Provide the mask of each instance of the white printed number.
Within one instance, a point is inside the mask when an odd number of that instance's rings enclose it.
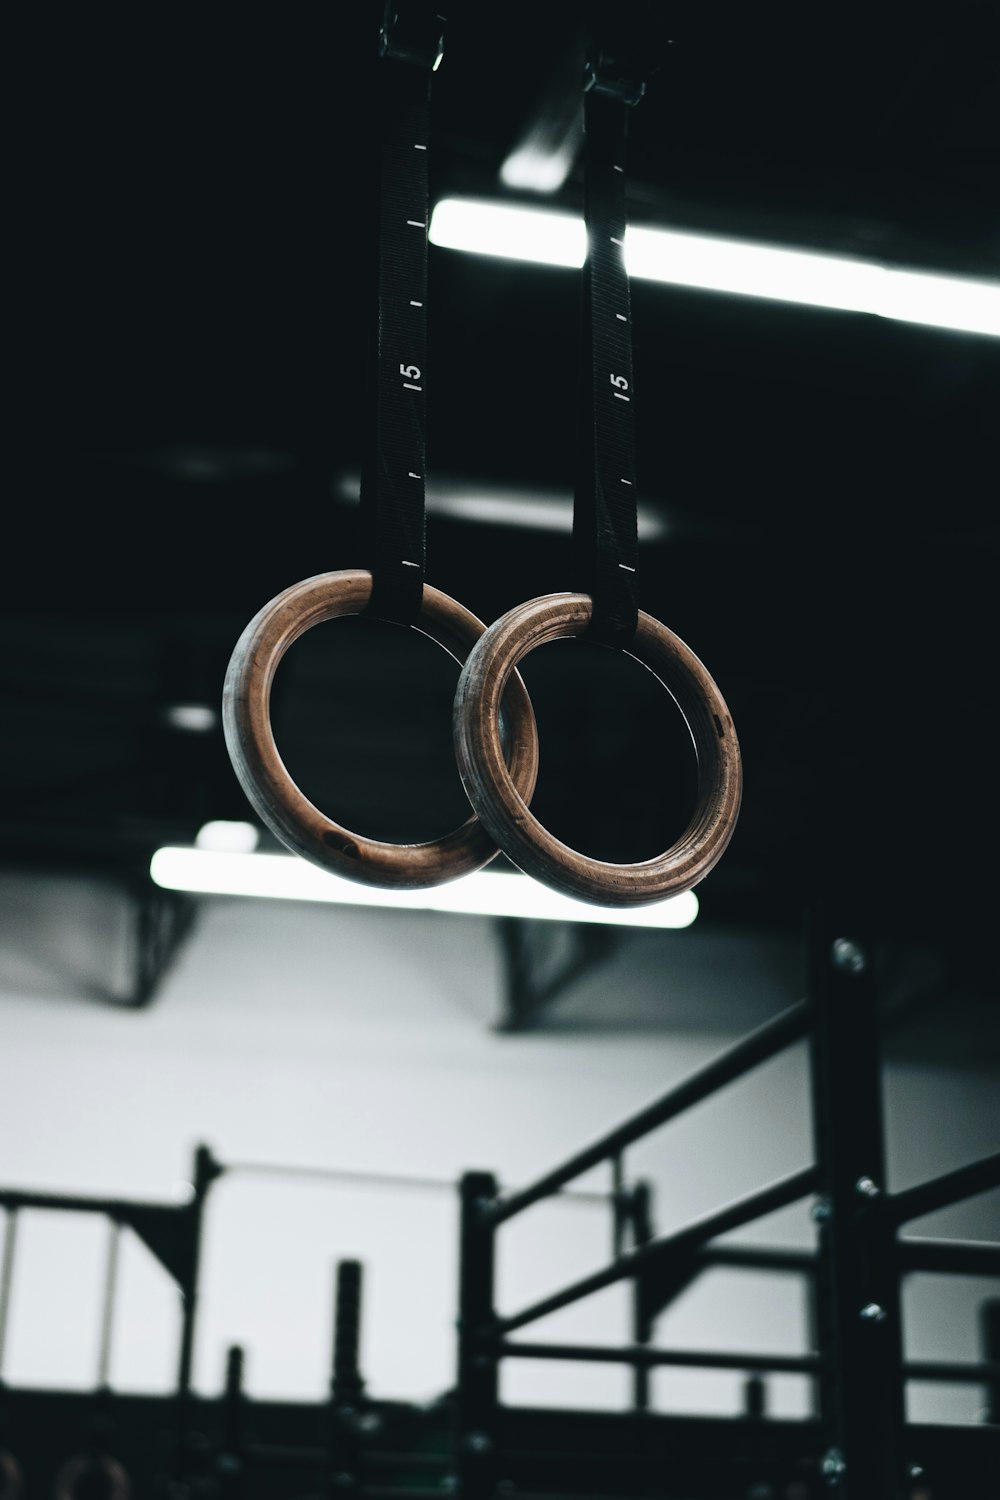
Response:
[[[421,377],[421,372],[419,368],[414,365],[408,365],[400,364],[399,369],[401,375],[408,381],[418,381]]]
[[[621,375],[609,374],[610,382],[617,390],[624,391],[629,390],[629,383],[627,378]]]

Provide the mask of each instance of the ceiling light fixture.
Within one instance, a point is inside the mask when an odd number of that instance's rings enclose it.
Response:
[[[579,131],[575,131],[563,140],[542,150],[534,140],[530,140],[511,153],[504,161],[500,170],[500,179],[505,186],[513,190],[546,194],[558,192],[565,184],[572,170],[579,147]]]
[[[203,850],[232,853],[251,853],[257,849],[259,842],[259,828],[250,822],[230,820],[212,820],[202,825],[195,838],[195,847]]]
[[[633,909],[602,908],[564,896],[524,875],[484,870],[429,890],[397,891],[371,888],[350,882],[290,855],[230,851],[203,847],[165,846],[155,851],[150,864],[151,879],[162,888],[198,894],[286,899],[344,905],[590,923],[659,929],[680,929],[691,925],[698,913],[698,898],[691,890],[646,907]]]
[[[484,483],[481,479],[446,477],[427,481],[426,506],[428,514],[462,522],[564,533],[572,533],[574,503],[572,492],[543,485],[516,484],[512,481],[495,485]],[[668,521],[659,509],[639,501],[637,518],[638,534],[640,542],[663,540],[669,532]],[[335,476],[333,488],[338,498],[349,503],[358,503],[361,480],[357,470],[345,470]]]
[[[626,266],[633,277],[688,287],[854,312],[1000,338],[1000,283],[901,268],[870,261],[754,242],[641,226],[630,226],[625,235]],[[572,215],[494,201],[445,198],[434,208],[429,231],[431,242],[440,247],[548,265],[580,268],[585,256],[584,222]]]
[[[211,705],[200,703],[176,703],[167,706],[163,711],[163,720],[169,728],[183,733],[206,734],[215,730],[219,724],[218,711]]]

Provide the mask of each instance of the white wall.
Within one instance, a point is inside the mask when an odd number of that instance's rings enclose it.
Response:
[[[125,910],[117,896],[95,884],[5,876],[0,884],[0,1184],[161,1199],[181,1190],[196,1142],[205,1141],[223,1161],[276,1162],[454,1179],[466,1168],[494,1169],[506,1184],[524,1183],[662,1091],[747,1028],[798,997],[797,954],[749,935],[637,934],[560,1003],[547,1030],[514,1037],[494,1034],[501,975],[494,935],[485,919],[220,901],[206,902],[196,931],[147,1014],[117,1009],[99,997],[109,983],[123,983]],[[453,1380],[456,1223],[454,1194],[237,1175],[223,1179],[210,1200],[196,1377],[202,1390],[219,1388],[227,1345],[246,1345],[249,1389],[260,1395],[320,1397],[329,1362],[333,1261],[351,1255],[365,1261],[363,1365],[373,1394],[429,1399]],[[803,1051],[798,1048],[631,1150],[628,1168],[655,1181],[657,1228],[670,1229],[809,1161],[812,1152]],[[4,1376],[12,1384],[85,1386],[94,1379],[105,1230],[97,1220],[24,1213]],[[995,1079],[892,1064],[887,1070],[891,1184],[905,1186],[996,1147]],[[806,1340],[801,1293],[792,1279],[714,1273],[685,1296],[661,1325],[660,1338],[680,1346],[798,1351]],[[588,1203],[541,1206],[501,1231],[499,1305],[507,1312],[604,1263],[610,1247],[607,1212]],[[148,1253],[125,1235],[112,1381],[123,1389],[167,1389],[176,1361],[176,1295]],[[923,1277],[907,1288],[909,1353],[918,1357],[976,1357],[975,1305],[998,1285]],[[628,1401],[627,1373],[611,1368],[522,1363],[504,1368],[506,1399],[615,1407]],[[616,1287],[533,1328],[532,1337],[617,1342],[629,1337],[624,1289]],[[657,1404],[685,1410],[736,1410],[741,1378],[730,1374],[657,1371]],[[994,1193],[917,1228],[982,1237],[999,1229]],[[979,1389],[914,1391],[913,1416],[967,1419],[981,1406]],[[741,1236],[766,1243],[811,1244],[806,1207],[786,1211]],[[807,1411],[807,1383],[787,1376],[771,1382],[772,1410],[791,1415]],[[605,1186],[606,1174],[578,1186]]]

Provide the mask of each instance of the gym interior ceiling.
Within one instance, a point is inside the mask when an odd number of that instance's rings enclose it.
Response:
[[[177,727],[176,704],[218,706],[227,658],[244,624],[266,599],[301,576],[361,563],[352,491],[362,458],[371,303],[365,227],[373,172],[372,6],[67,7],[17,22],[17,365],[0,664],[4,698],[2,850],[9,863],[114,870],[140,866],[157,842],[189,839],[204,818],[248,815],[217,726],[199,734]],[[991,748],[1000,341],[859,314],[634,282],[638,473],[648,527],[641,555],[641,603],[685,638],[708,665],[731,705],[745,756],[746,797],[734,844],[701,891],[704,919],[797,925],[809,877],[835,854],[875,885],[886,929],[943,936],[978,980],[994,976],[991,844],[997,835]],[[630,126],[629,195],[631,219],[995,279],[1000,265],[996,7],[965,0],[932,11],[847,4],[822,17],[798,8],[694,5],[648,6],[654,76]],[[429,514],[427,578],[489,621],[520,599],[572,586],[568,531],[546,520],[573,488],[579,277],[568,271],[431,249],[428,491],[471,503]],[[339,621],[297,644],[280,673],[274,713],[282,755],[316,802],[366,833],[420,839],[465,815],[449,744],[453,666],[430,644],[386,626]],[[551,646],[528,665],[544,752],[536,811],[569,843],[617,859],[643,858],[676,835],[693,791],[693,767],[675,711],[640,669],[597,649]],[[577,6],[454,2],[433,95],[433,194],[504,195],[498,172],[524,131],[565,109],[565,58],[574,46]],[[545,204],[580,209],[580,161]]]

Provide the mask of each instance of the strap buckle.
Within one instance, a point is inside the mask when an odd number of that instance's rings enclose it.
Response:
[[[446,17],[436,12],[435,3],[423,3],[419,0],[405,0],[401,3],[385,0],[382,22],[379,35],[379,54],[383,57],[436,71],[442,60],[444,48],[443,27]]]
[[[646,81],[636,76],[637,70],[624,59],[599,50],[585,63],[584,82],[584,91],[602,94],[629,106],[637,105],[646,92]]]

